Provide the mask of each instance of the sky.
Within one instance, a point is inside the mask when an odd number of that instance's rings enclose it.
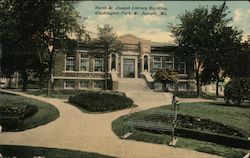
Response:
[[[172,43],[174,39],[171,34],[168,27],[169,23],[176,24],[180,23],[178,16],[180,14],[185,13],[186,10],[191,11],[200,6],[210,7],[214,5],[220,6],[224,1],[83,1],[78,4],[76,8],[80,13],[82,17],[86,18],[84,24],[87,30],[94,34],[97,32],[97,25],[102,26],[108,24],[113,27],[118,36],[128,34],[132,34],[138,37],[142,38],[156,42]],[[233,18],[229,25],[236,27],[241,30],[243,30],[243,40],[247,40],[247,35],[250,35],[250,1],[228,1],[226,3],[228,7],[228,17]],[[101,15],[97,15],[96,12],[106,12]],[[151,8],[155,8],[155,10],[148,10]],[[116,13],[112,15],[106,13]],[[132,15],[126,15],[130,12]],[[149,13],[154,15],[146,15]],[[134,13],[135,12],[138,14],[134,15]]]

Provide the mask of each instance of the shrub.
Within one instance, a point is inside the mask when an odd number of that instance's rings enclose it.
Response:
[[[239,106],[245,100],[250,99],[250,78],[247,78],[244,77],[240,78],[235,78],[229,81],[228,84],[226,84],[224,92],[224,95],[226,103],[229,103],[231,101],[238,104]]]
[[[173,83],[177,82],[178,77],[178,73],[174,70],[166,68],[162,69],[159,69],[155,74],[156,81],[158,81],[164,83],[169,83],[169,82]]]
[[[81,93],[74,96],[70,96],[69,98],[69,102],[74,104],[86,110],[93,112],[113,111],[127,108],[132,106],[133,105],[133,101],[129,98],[124,95],[118,93],[114,93],[96,92],[84,92],[86,93]]]

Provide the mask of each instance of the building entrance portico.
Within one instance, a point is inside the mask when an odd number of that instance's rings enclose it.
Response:
[[[135,76],[135,59],[124,59],[123,62],[123,77],[125,77],[134,78]]]
[[[121,78],[138,78],[138,59],[135,55],[135,57],[131,56],[131,57],[126,56],[125,58],[125,56],[121,58]]]

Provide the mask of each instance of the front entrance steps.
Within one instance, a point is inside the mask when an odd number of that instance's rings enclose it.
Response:
[[[147,83],[144,78],[119,78],[118,81],[118,89],[119,91],[128,92],[153,92],[153,90],[148,87]]]
[[[171,105],[172,95],[171,93],[161,92],[156,92],[148,87],[147,83],[144,78],[119,78],[118,81],[118,90],[123,92],[135,102],[133,103],[139,106],[138,108],[142,110],[142,109],[146,109],[163,105]]]

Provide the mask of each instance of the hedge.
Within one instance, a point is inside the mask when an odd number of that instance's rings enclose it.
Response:
[[[205,141],[212,142],[214,143],[223,145],[233,147],[246,149],[250,149],[250,142],[249,140],[238,137],[232,136],[228,136],[220,134],[210,133],[197,131],[197,130],[181,128],[177,128],[176,131],[176,135],[182,137],[195,139]]]
[[[133,105],[133,101],[132,100],[121,93],[117,93],[99,92],[84,92],[86,93],[81,93],[74,96],[70,96],[69,98],[69,102],[74,104],[88,111],[93,112],[98,112],[113,111],[128,108],[132,106]]]
[[[177,136],[185,138],[193,139],[210,142],[214,143],[231,147],[246,149],[250,149],[250,141],[246,139],[244,139],[240,137],[231,136],[227,136],[222,134],[210,133],[202,131],[202,132],[199,131],[194,129],[190,129],[177,127],[175,130],[175,136]],[[137,128],[138,130],[143,131],[147,131],[151,133],[159,133],[159,131]],[[172,134],[171,132],[167,131],[163,133]]]

